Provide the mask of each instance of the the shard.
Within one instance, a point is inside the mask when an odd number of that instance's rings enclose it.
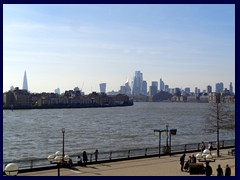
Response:
[[[23,84],[23,88],[21,89],[26,90],[28,91],[28,86],[27,79],[26,70],[24,74]]]

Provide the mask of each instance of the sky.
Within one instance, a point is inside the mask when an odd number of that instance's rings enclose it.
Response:
[[[118,91],[127,79],[131,82],[136,71],[141,71],[149,87],[152,81],[159,81],[160,77],[171,88],[181,88],[190,87],[193,93],[195,87],[205,90],[207,85],[211,85],[215,91],[215,83],[224,82],[224,88],[228,89],[231,81],[235,90],[235,4],[229,4],[146,4],[120,5],[100,4],[96,5],[90,4],[59,5],[55,4],[3,4],[3,92],[8,91],[11,86],[22,88],[23,83],[24,71],[27,72],[28,86],[29,92],[54,92],[55,88],[60,88],[61,93],[78,87],[87,94],[93,91],[100,92],[99,83],[107,83],[106,91]]]

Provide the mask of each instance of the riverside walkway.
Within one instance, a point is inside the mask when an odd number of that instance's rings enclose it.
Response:
[[[156,157],[144,158],[131,160],[127,160],[114,162],[110,162],[91,164],[87,165],[87,167],[77,166],[72,167],[74,168],[60,168],[60,176],[205,176],[203,175],[190,175],[189,172],[182,172],[180,169],[180,163],[179,161],[181,154],[175,154],[171,156],[167,155],[167,156]],[[235,156],[227,154],[230,149],[222,149],[220,152],[220,157],[217,158],[215,162],[211,162],[210,165],[213,171],[212,176],[216,176],[216,170],[219,163],[225,173],[225,167],[227,163],[231,169],[231,176],[235,176]],[[50,170],[46,170],[30,172],[22,173],[18,174],[18,176],[57,176],[57,169],[52,169]],[[192,153],[186,153],[186,156],[185,160],[187,160],[189,155],[193,154]],[[193,153],[197,155],[198,152]],[[215,153],[217,151],[212,151]]]

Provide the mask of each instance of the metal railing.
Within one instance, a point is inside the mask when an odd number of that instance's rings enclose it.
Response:
[[[159,154],[159,147],[151,147],[149,148],[136,149],[126,150],[113,151],[103,152],[99,152],[98,155],[97,161],[99,162],[108,161],[112,161],[137,158],[142,158],[152,156],[158,156]],[[13,161],[9,162],[5,161],[3,163],[3,169],[9,163],[17,163],[18,165],[20,170],[23,169],[32,169],[36,168],[56,166],[57,165],[52,164],[51,165],[47,159],[48,158],[37,158],[39,159],[18,160]],[[164,150],[165,146],[161,146],[160,151],[160,155],[168,155],[186,152],[189,152],[200,151],[200,143],[192,143],[190,144],[173,145],[172,144],[170,153],[165,153]],[[235,147],[235,139],[231,140],[224,140],[220,141],[220,148],[228,148]],[[88,163],[93,163],[97,160],[95,158],[95,153],[93,152],[94,153],[89,153],[87,154],[88,158]],[[82,155],[80,154],[71,154],[73,155],[69,155],[72,159],[74,164],[78,163],[76,162],[77,156]],[[208,142],[205,142],[207,147]],[[210,142],[211,143],[215,144],[215,142]]]

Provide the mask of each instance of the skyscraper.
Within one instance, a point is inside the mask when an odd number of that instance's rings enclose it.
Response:
[[[142,93],[142,89],[143,75],[140,71],[135,71],[135,74],[132,87],[132,94],[135,95],[140,94]]]
[[[233,89],[232,82],[230,82],[229,88],[230,94],[233,94]]]
[[[101,83],[99,84],[100,88],[100,92],[102,93],[106,93],[106,83]]]
[[[164,83],[160,77],[160,91],[164,91],[165,87]]]
[[[26,90],[28,91],[28,86],[27,79],[26,70],[24,74],[23,84],[23,88],[21,89]]]

